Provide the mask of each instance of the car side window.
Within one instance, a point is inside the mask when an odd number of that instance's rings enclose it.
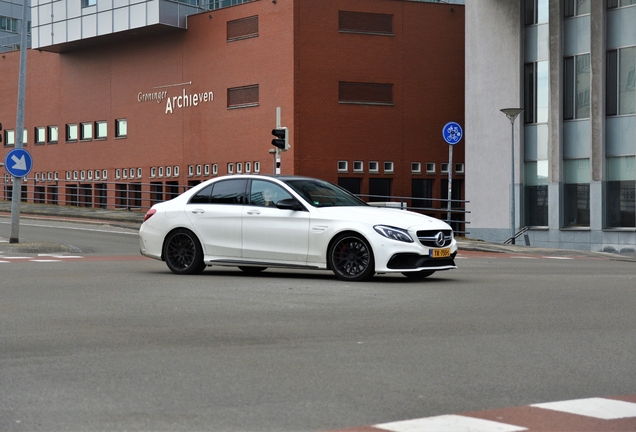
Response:
[[[214,183],[210,198],[210,204],[227,204],[242,205],[245,201],[245,195],[247,183],[247,180],[243,179],[236,179],[232,180],[227,180]]]
[[[271,207],[276,207],[276,203],[281,200],[285,199],[294,198],[284,188],[272,182],[260,180],[253,180],[251,184],[250,195],[250,204],[253,205]]]
[[[213,184],[204,188],[193,196],[190,199],[189,203],[192,204],[205,204],[210,203],[210,197],[214,184]]]

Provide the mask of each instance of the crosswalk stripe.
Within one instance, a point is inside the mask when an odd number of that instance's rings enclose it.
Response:
[[[632,403],[623,401],[600,398],[583,399],[563,401],[536,404],[530,405],[534,407],[591,417],[608,420],[624,418],[629,418],[636,417],[636,403]]]
[[[457,415],[443,415],[439,416],[410,420],[393,422],[374,425],[373,427],[392,432],[514,432],[527,430],[527,428],[493,421]]]

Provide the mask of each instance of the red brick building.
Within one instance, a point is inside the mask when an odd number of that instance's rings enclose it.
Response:
[[[271,131],[276,123],[276,107],[281,107],[282,125],[289,128],[292,148],[282,154],[281,172],[314,176],[340,184],[361,194],[441,198],[447,189],[448,146],[442,138],[442,128],[448,121],[464,122],[464,6],[403,0],[259,0],[189,16],[186,30],[127,32],[117,36],[94,37],[47,48],[28,51],[25,123],[27,149],[33,157],[33,168],[26,183],[37,201],[77,202],[67,196],[79,193],[79,204],[90,205],[102,204],[101,190],[116,182],[121,195],[132,191],[145,200],[152,190],[154,198],[217,175],[244,172],[273,173]],[[8,52],[0,57],[0,122],[4,125],[3,148],[5,155],[15,141],[15,129],[19,52]],[[462,142],[454,147],[453,164],[454,193],[462,194],[464,151]]]

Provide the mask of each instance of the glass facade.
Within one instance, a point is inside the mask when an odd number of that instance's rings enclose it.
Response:
[[[636,120],[636,34],[633,30],[636,25],[636,0],[609,0],[607,6],[609,10],[607,24],[608,42],[606,58],[606,130],[605,165],[606,169],[604,195],[605,201],[604,228],[636,228],[636,142],[635,138]]]
[[[549,117],[550,94],[549,89],[549,76],[550,68],[548,60],[549,46],[549,41],[547,28],[549,19],[549,0],[525,0],[526,46],[524,72],[524,110],[523,114],[524,124],[524,184],[522,189],[523,207],[521,226],[548,226],[548,145],[547,124]]]

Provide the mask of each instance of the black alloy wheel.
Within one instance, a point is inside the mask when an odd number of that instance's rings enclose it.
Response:
[[[191,231],[184,229],[177,229],[169,234],[164,243],[164,258],[169,269],[176,274],[198,274],[202,272],[206,266],[203,260],[203,254],[201,246],[196,236]]]
[[[374,260],[372,251],[367,241],[359,235],[355,234],[343,234],[333,242],[328,254],[329,263],[332,270],[339,279],[347,281],[360,281],[370,278],[375,272]]]
[[[402,274],[408,278],[412,280],[420,280],[425,278],[435,273],[435,271],[425,270],[420,270],[422,271],[408,272],[403,272]]]

